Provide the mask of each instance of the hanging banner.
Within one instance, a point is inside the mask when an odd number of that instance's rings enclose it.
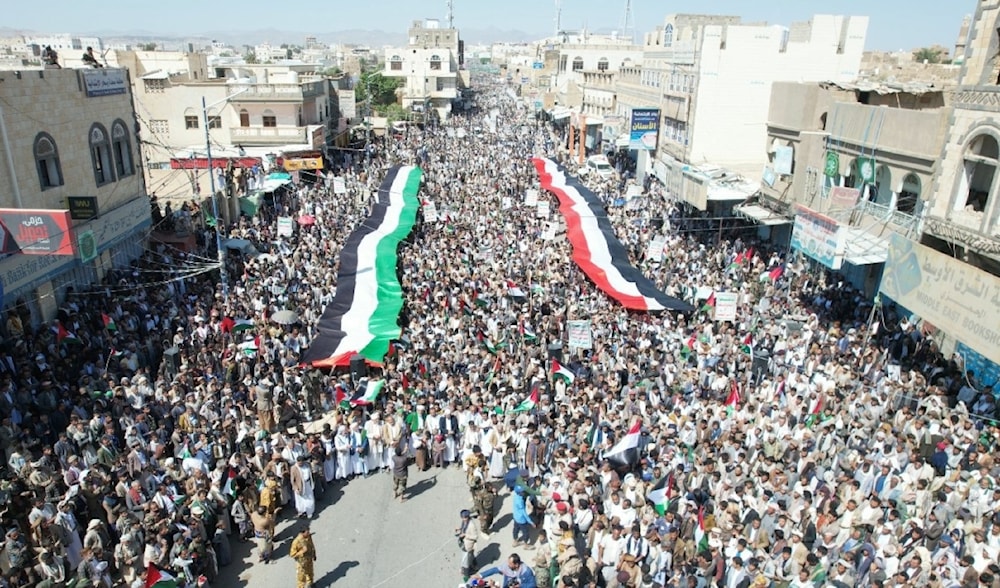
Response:
[[[861,157],[857,159],[857,169],[858,177],[865,183],[874,184],[876,177],[876,164],[874,159]]]
[[[282,166],[286,171],[311,170],[319,170],[323,169],[323,162],[322,157],[313,157],[309,158],[295,158],[283,159]]]
[[[825,156],[824,173],[825,177],[836,178],[840,173],[840,162],[839,153],[832,151],[827,151]]]
[[[537,203],[536,213],[536,217],[539,218],[548,219],[550,214],[550,204],[548,200],[544,200]]]
[[[536,206],[538,199],[538,190],[532,189],[527,189],[525,195],[525,205],[531,207]]]
[[[277,232],[278,236],[291,237],[294,232],[294,223],[292,217],[278,217],[277,224]]]
[[[649,241],[645,255],[646,260],[650,261],[661,262],[667,240],[666,236],[657,236]]]
[[[571,348],[592,350],[593,345],[591,325],[591,320],[571,320],[567,322],[568,336],[568,346]]]
[[[97,257],[98,253],[96,239],[92,230],[87,230],[78,234],[77,244],[81,262],[86,263]]]
[[[838,270],[842,265],[845,247],[846,232],[837,221],[801,205],[797,205],[791,241],[791,247],[805,254],[831,269]]]
[[[912,241],[892,232],[880,290],[883,294],[945,332],[961,339],[964,344],[995,363],[1000,363],[1000,327],[997,320],[997,310],[1000,306],[1000,279],[975,267]]]
[[[660,110],[656,108],[638,108],[631,111],[629,142],[629,149],[651,151],[656,149],[659,127]]]
[[[71,233],[72,223],[69,210],[0,209],[0,223],[3,229],[2,253],[19,253],[29,255],[43,255],[72,256],[76,254]]]
[[[831,209],[838,210],[842,210],[854,208],[858,201],[860,192],[857,188],[838,187],[830,187],[829,196]]]
[[[434,223],[438,222],[440,219],[435,203],[431,201],[426,201],[423,205],[423,214],[425,222],[429,222]]]
[[[717,321],[736,321],[738,299],[738,293],[732,292],[722,292],[724,293],[715,292],[715,299],[714,319]]]
[[[780,146],[775,149],[773,164],[773,169],[776,174],[783,175],[791,175],[792,171],[794,153],[792,146]]]

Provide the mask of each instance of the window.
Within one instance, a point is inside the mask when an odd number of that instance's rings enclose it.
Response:
[[[987,134],[980,134],[969,143],[964,160],[964,174],[960,175],[958,192],[954,206],[956,211],[963,211],[978,213],[983,213],[986,209],[989,198],[993,192],[998,163],[1000,159],[1000,147],[996,138]]]
[[[217,129],[222,128],[221,116],[217,115],[210,115],[208,118],[208,129]]]
[[[149,121],[149,130],[154,134],[164,134],[169,133],[169,121],[162,119],[154,119]]]
[[[575,71],[579,71],[583,69],[584,65],[584,61],[582,57],[577,57],[573,59],[572,70]]]
[[[250,127],[250,119],[249,112],[245,109],[241,109],[239,114],[240,120],[240,127]]]
[[[166,87],[166,79],[143,79],[144,87],[146,93],[163,93]]]
[[[442,65],[441,58],[437,55],[432,55],[430,59],[430,70],[442,70]]]
[[[663,46],[668,47],[672,46],[674,34],[674,30],[673,25],[667,24],[664,30],[663,42]]]
[[[196,115],[185,115],[184,120],[185,118],[185,129],[198,129],[199,125],[198,116]]]
[[[33,149],[41,190],[43,190],[63,185],[63,181],[57,147],[53,139],[49,134],[42,132],[36,136]]]
[[[568,57],[564,55],[563,54],[560,58],[559,71],[562,72],[566,72],[567,70]]]
[[[598,71],[608,71],[609,67],[609,60],[603,57],[599,59],[597,66]]]
[[[276,117],[271,110],[265,110],[262,119],[262,127],[277,127]]]
[[[134,171],[130,142],[127,127],[123,121],[119,119],[113,123],[111,132],[112,148],[117,176],[120,178],[133,175]]]
[[[904,179],[899,192],[897,199],[896,209],[900,212],[911,214],[916,214],[921,191],[921,181],[917,175],[910,173]]]
[[[397,55],[393,55],[390,59],[390,69],[394,71],[402,71],[402,61],[401,57]]]
[[[92,125],[89,135],[89,142],[96,185],[99,187],[115,181],[114,172],[112,166],[111,147],[107,131],[102,125],[96,123]]]

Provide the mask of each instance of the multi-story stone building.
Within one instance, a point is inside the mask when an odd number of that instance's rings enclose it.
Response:
[[[142,253],[152,212],[143,181],[128,72],[120,68],[95,69],[43,69],[4,73],[0,77],[0,149],[4,163],[0,165],[0,229],[3,255],[0,261],[3,306],[29,313],[33,322],[52,320],[69,289],[84,291],[113,268],[126,266]]]
[[[651,171],[678,197],[701,210],[717,199],[740,199],[738,192],[717,190],[714,197],[703,189],[690,190],[683,186],[693,168],[724,169],[729,176],[758,177],[765,161],[761,148],[765,135],[772,83],[784,80],[849,82],[857,77],[867,29],[867,17],[821,16],[786,27],[762,24],[742,24],[738,17],[681,14],[668,16],[664,24],[645,36],[641,62],[623,69],[619,78],[616,109],[623,119],[628,120],[632,108],[660,108],[661,116],[659,138],[655,155],[640,158],[640,173]]]
[[[441,119],[447,118],[462,88],[468,87],[469,79],[464,60],[464,45],[457,28],[442,28],[437,20],[429,19],[425,21],[414,21],[408,32],[408,45],[403,48],[389,48],[385,50],[384,76],[404,79],[404,84],[400,96],[402,107],[416,111],[427,112],[433,109]]]
[[[202,53],[157,52],[119,52],[116,60],[132,72],[138,121],[142,131],[148,189],[160,198],[188,199],[210,193],[210,179],[207,175],[207,156],[202,99],[207,106],[208,133],[213,146],[214,166],[232,164],[241,167],[259,163],[262,156],[284,150],[320,149],[336,134],[340,120],[336,92],[327,77],[316,74],[314,65],[290,63],[271,65],[219,62],[212,68]]]
[[[800,251],[820,266],[839,271],[850,281],[872,294],[877,288],[889,247],[889,235],[894,232],[912,239],[919,237],[919,222],[932,193],[930,187],[938,166],[938,155],[945,140],[949,111],[946,92],[932,84],[881,85],[862,83],[849,84],[780,82],[773,84],[766,144],[760,149],[767,162],[763,168],[759,197],[735,208],[737,213],[760,223],[762,236]],[[796,230],[825,235],[830,247],[810,249],[819,239],[792,238]]]

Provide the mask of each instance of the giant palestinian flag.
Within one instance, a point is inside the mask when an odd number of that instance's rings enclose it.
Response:
[[[653,311],[673,310],[691,312],[695,308],[679,299],[671,297],[656,288],[655,284],[630,263],[626,249],[617,238],[602,201],[575,178],[566,174],[564,169],[549,159],[535,158],[533,162],[540,177],[542,188],[558,197],[560,212],[564,215],[567,225],[567,236],[572,245],[574,261],[581,269],[601,290],[627,308],[632,310]]]
[[[419,168],[411,166],[397,166],[390,169],[379,189],[379,197],[368,218],[349,236],[341,253],[335,298],[326,308],[317,326],[317,335],[304,356],[304,362],[317,367],[347,366],[353,355],[358,354],[373,363],[382,363],[388,351],[390,341],[402,335],[397,319],[403,303],[401,286],[397,278],[397,249],[400,242],[410,234],[420,204],[417,195],[422,173]]]

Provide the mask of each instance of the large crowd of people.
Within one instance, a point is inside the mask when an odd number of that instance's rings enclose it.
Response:
[[[791,254],[758,239],[752,227],[705,225],[654,181],[623,205],[629,176],[587,177],[636,265],[664,291],[694,304],[698,312],[649,314],[626,311],[594,287],[575,266],[557,214],[543,219],[523,200],[539,183],[529,155],[546,153],[574,171],[560,130],[535,116],[491,78],[483,78],[471,111],[379,141],[370,153],[337,153],[325,179],[297,186],[266,217],[310,215],[316,221],[279,238],[275,224],[244,217],[223,231],[267,253],[227,255],[228,289],[212,269],[215,228],[203,227],[203,249],[190,253],[154,246],[137,261],[109,272],[99,291],[85,286],[66,293],[57,322],[40,325],[23,304],[9,311],[0,369],[0,441],[5,463],[0,491],[5,539],[2,561],[3,586],[142,586],[150,564],[192,585],[209,584],[232,559],[231,541],[254,540],[260,564],[270,561],[278,518],[315,516],[324,491],[353,477],[400,469],[396,448],[423,467],[453,464],[467,471],[478,517],[464,517],[465,576],[476,572],[476,546],[493,527],[493,493],[512,491],[514,540],[523,551],[487,572],[522,578],[522,586],[691,587],[765,587],[1000,586],[1000,501],[997,416],[992,387],[947,358],[914,322]],[[421,218],[400,251],[398,271],[405,295],[401,340],[372,375],[388,382],[376,405],[341,409],[337,390],[357,385],[349,373],[316,371],[300,364],[323,310],[336,291],[338,253],[390,165],[417,164],[424,170],[421,200],[435,203],[438,219]],[[623,470],[602,458],[637,420],[642,423],[638,462]],[[738,292],[737,320],[716,323],[706,301],[713,292]],[[591,349],[566,347],[567,320],[591,320]],[[659,233],[668,237],[662,258],[646,258],[647,243]],[[552,378],[552,353],[576,378]],[[542,390],[532,410],[514,410],[534,388]],[[305,423],[332,412],[329,425],[309,434]],[[519,285],[527,296],[511,298],[508,281]],[[343,180],[347,194],[334,194],[333,176]],[[285,310],[296,316],[279,324],[271,319]]]

